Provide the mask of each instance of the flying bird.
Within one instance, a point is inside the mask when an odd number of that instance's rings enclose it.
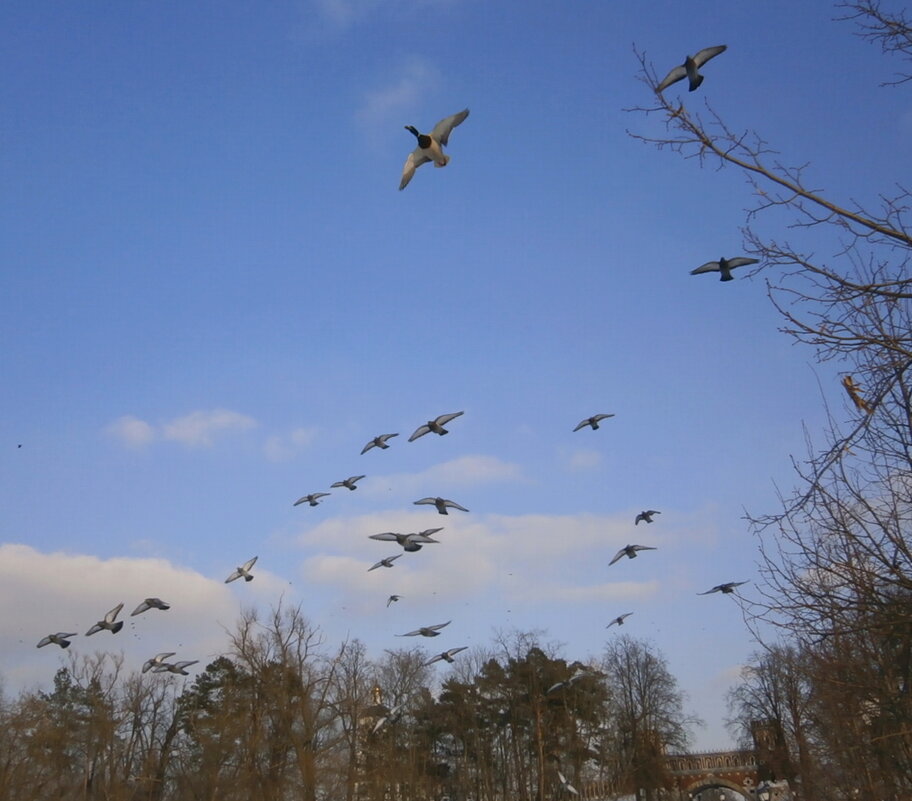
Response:
[[[372,448],[376,447],[382,449],[387,449],[390,447],[387,443],[388,439],[398,436],[398,433],[391,433],[389,434],[383,434],[374,438],[365,445],[361,452],[362,455]]]
[[[635,526],[641,521],[645,521],[648,525],[653,522],[652,517],[657,514],[660,514],[661,512],[654,510],[644,510],[637,515],[635,519]]]
[[[450,432],[443,425],[464,414],[464,411],[454,413],[441,415],[434,419],[418,427],[407,440],[411,442],[431,432],[442,436]]]
[[[123,622],[119,621],[115,622],[117,616],[123,607],[123,602],[122,602],[112,609],[104,616],[103,620],[97,622],[87,631],[85,636],[89,636],[102,630],[108,630],[115,634],[120,631],[123,626]]]
[[[59,633],[50,634],[41,639],[38,643],[36,647],[40,648],[50,644],[55,644],[65,649],[71,645],[69,638],[77,636],[77,633],[57,632]]]
[[[164,611],[170,609],[170,605],[164,602],[160,598],[154,597],[144,599],[131,613],[131,616],[136,616],[152,608]]]
[[[467,646],[463,646],[450,649],[441,653],[424,663],[423,666],[427,666],[438,661],[445,661],[449,663],[453,663],[454,659],[453,660],[454,655],[468,648]]]
[[[557,773],[560,784],[560,788],[562,792],[567,792],[573,795],[579,795],[578,791],[573,787],[562,773],[559,770]]]
[[[710,261],[691,271],[690,275],[696,275],[711,272],[721,272],[720,281],[729,281],[734,280],[730,270],[743,266],[758,263],[759,260],[745,257],[736,257],[729,260],[723,257],[716,261]]]
[[[547,689],[545,693],[546,695],[571,686],[583,678],[594,675],[591,671],[584,670],[575,674],[566,680],[555,683]]]
[[[379,561],[369,568],[367,572],[370,572],[380,567],[392,568],[393,566],[392,562],[399,558],[403,554],[396,554],[396,555],[384,558]]]
[[[331,486],[331,488],[340,488],[344,487],[352,491],[356,490],[356,483],[366,477],[363,475],[349,477],[341,481],[334,482]]]
[[[623,626],[626,618],[633,614],[632,612],[620,615],[611,621],[605,628],[609,628],[614,625]]]
[[[440,515],[448,515],[447,508],[457,509],[466,512],[470,511],[452,500],[437,497],[427,497],[414,502],[414,505],[434,505]]]
[[[616,416],[613,414],[607,414],[601,413],[592,416],[581,421],[573,430],[575,432],[589,425],[594,430],[598,430],[600,421]]]
[[[398,602],[401,598],[402,596],[393,594],[395,595],[390,595],[388,599],[386,604],[387,608],[394,602]]]
[[[303,496],[294,502],[293,506],[296,506],[306,502],[313,507],[318,505],[320,498],[330,495],[330,493],[322,492],[318,492],[316,493],[311,493]],[[351,487],[352,490],[355,487]]]
[[[386,532],[369,536],[369,538],[381,541],[396,541],[406,552],[415,552],[421,549],[424,544],[435,543],[439,543],[439,541],[433,539],[429,536],[422,533],[417,533],[403,534],[392,532]],[[442,529],[428,530],[431,531],[438,531]]]
[[[156,673],[168,672],[181,675],[190,675],[185,669],[188,667],[199,662],[199,660],[193,660],[189,661],[182,661],[175,663],[162,662],[152,668],[152,671]]]
[[[246,582],[252,581],[254,577],[249,572],[259,557],[255,556],[236,569],[226,578],[224,583],[229,583],[243,577]]]
[[[422,134],[413,126],[403,126],[417,138],[417,148],[408,156],[403,169],[399,190],[403,190],[411,180],[417,168],[425,163],[433,161],[436,167],[445,167],[451,158],[442,152],[442,146],[448,145],[448,138],[454,128],[463,122],[469,114],[470,110],[466,109],[441,120],[435,125],[430,134]]]
[[[743,581],[741,582],[729,582],[714,586],[713,588],[705,592],[699,593],[697,595],[705,595],[720,592],[724,594],[731,594],[735,592],[735,588],[749,582]]]
[[[405,705],[401,703],[391,708],[382,716],[378,719],[373,728],[371,733],[375,734],[386,725],[397,721],[400,716],[400,710]]]
[[[609,563],[609,566],[613,565],[623,557],[626,556],[631,559],[636,558],[638,551],[649,550],[654,550],[658,548],[650,546],[645,546],[634,544],[626,546],[618,551],[617,553]]]
[[[704,79],[697,70],[711,59],[728,49],[726,45],[721,45],[702,49],[693,56],[687,56],[683,64],[672,69],[656,88],[655,92],[660,93],[673,84],[687,77],[689,81],[689,91],[693,92],[700,86]]]
[[[447,622],[417,629],[402,635],[395,635],[404,637],[413,636],[435,637],[440,635],[440,630],[450,624],[453,621],[447,621]]]
[[[141,671],[142,673],[146,673],[151,669],[155,668],[160,665],[164,664],[164,660],[171,656],[175,655],[176,652],[162,652],[147,660],[143,665]]]

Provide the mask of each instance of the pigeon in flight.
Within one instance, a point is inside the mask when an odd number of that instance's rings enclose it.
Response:
[[[293,506],[296,506],[306,502],[313,507],[318,505],[320,498],[330,495],[330,493],[322,492],[318,492],[316,493],[311,493],[303,496],[294,502]]]
[[[613,414],[607,414],[601,413],[592,416],[581,421],[573,430],[575,432],[589,425],[594,430],[599,429],[599,424],[602,420],[616,416]]]
[[[380,567],[392,568],[393,566],[392,562],[399,558],[403,554],[396,554],[396,555],[384,558],[379,561],[369,568],[367,572],[370,572]]]
[[[411,442],[431,432],[442,436],[449,432],[443,425],[464,414],[464,411],[454,413],[441,415],[419,427],[413,432],[408,441]]]
[[[340,488],[344,487],[352,491],[357,490],[356,483],[366,477],[363,475],[349,477],[341,481],[334,482],[331,486],[331,488]]]
[[[154,597],[144,599],[131,613],[131,616],[135,616],[154,608],[163,611],[170,609],[170,605],[164,602],[160,598]]]
[[[575,674],[566,680],[558,682],[554,684],[546,690],[545,695],[549,694],[571,686],[581,679],[594,675],[591,671],[584,670]]]
[[[657,514],[660,514],[661,512],[654,510],[644,510],[637,515],[635,519],[635,526],[641,521],[645,521],[648,525],[653,522],[652,517]]]
[[[689,91],[693,92],[700,86],[704,79],[697,70],[708,61],[726,50],[726,44],[702,49],[693,56],[687,56],[683,64],[672,69],[656,88],[655,92],[660,93],[670,86],[686,77],[689,79]]]
[[[413,636],[435,637],[440,635],[440,630],[450,624],[453,621],[447,621],[447,622],[417,629],[402,635],[395,635],[404,637]]]
[[[375,447],[382,449],[387,449],[390,447],[387,443],[388,440],[399,435],[396,433],[391,433],[389,434],[383,434],[374,438],[365,445],[361,452],[361,456],[369,450]]]
[[[451,158],[442,152],[442,146],[448,145],[448,138],[453,129],[464,121],[469,114],[470,110],[466,109],[441,120],[435,125],[430,134],[422,134],[413,126],[404,126],[417,138],[417,148],[408,156],[403,169],[399,190],[403,190],[411,180],[417,168],[425,163],[433,161],[436,167],[445,167]]]
[[[445,661],[449,663],[453,663],[454,659],[453,660],[454,655],[468,648],[467,646],[463,646],[450,649],[435,656],[423,664],[423,666],[427,666],[439,661]]]
[[[437,497],[427,497],[414,502],[414,505],[434,505],[440,515],[448,515],[447,508],[457,509],[466,512],[470,511],[452,500]]]
[[[699,593],[697,595],[705,595],[720,592],[724,594],[731,594],[735,592],[735,588],[749,582],[743,581],[741,582],[729,582],[714,586],[713,588],[705,592]]]
[[[611,621],[605,628],[609,628],[614,625],[623,626],[626,618],[634,613],[624,613]]]
[[[649,550],[654,550],[658,548],[650,546],[645,546],[634,544],[626,546],[618,551],[617,553],[609,563],[609,566],[613,565],[623,557],[626,556],[631,559],[636,558],[638,551]]]
[[[259,557],[255,556],[236,569],[226,578],[224,583],[229,583],[243,577],[246,582],[252,581],[254,577],[249,572]]]
[[[439,543],[439,540],[435,540],[423,533],[417,533],[403,534],[392,532],[385,532],[380,534],[370,535],[369,538],[381,541],[396,541],[406,552],[415,552],[421,549],[424,544],[435,543]],[[442,529],[430,529],[427,531],[438,531]]]
[[[188,667],[199,662],[199,660],[193,660],[189,661],[182,661],[175,663],[162,662],[152,668],[152,671],[156,673],[168,672],[181,675],[190,675],[185,669]]]
[[[100,631],[105,629],[111,631],[112,634],[116,634],[123,626],[123,622],[119,621],[115,622],[117,616],[123,607],[123,602],[122,602],[112,609],[104,616],[103,620],[99,621],[95,624],[87,631],[85,636],[89,636]]]
[[[381,730],[387,724],[395,723],[400,717],[400,711],[404,705],[401,703],[391,708],[382,716],[377,721],[372,730],[372,734],[375,734]]]
[[[560,784],[560,788],[562,792],[567,792],[573,795],[579,795],[578,791],[573,787],[562,773],[559,770],[557,773]]]
[[[65,649],[71,645],[69,638],[77,636],[77,633],[58,632],[53,634],[48,635],[40,640],[36,647],[40,648],[50,644],[55,644]]]
[[[388,608],[391,604],[400,600],[402,596],[394,594],[389,596],[386,606]]]
[[[720,281],[730,281],[734,279],[730,271],[738,267],[758,263],[759,260],[745,257],[737,257],[730,259],[726,259],[723,257],[716,261],[710,261],[691,271],[690,275],[696,275],[711,272],[721,272]]]
[[[142,673],[146,673],[151,669],[153,669],[160,665],[164,664],[164,660],[171,656],[175,655],[176,652],[162,652],[147,660],[143,665],[141,671]]]

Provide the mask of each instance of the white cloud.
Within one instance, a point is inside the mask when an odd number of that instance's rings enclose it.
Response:
[[[495,457],[483,455],[468,455],[435,465],[419,473],[409,473],[374,476],[364,486],[367,495],[375,496],[393,489],[398,493],[406,495],[410,493],[431,491],[427,488],[442,487],[454,487],[459,488],[501,482],[516,482],[525,480],[519,465],[503,461]]]
[[[375,605],[379,588],[390,586],[386,576],[394,575],[397,594],[457,600],[496,592],[513,601],[534,605],[544,602],[573,604],[640,599],[658,594],[658,580],[631,581],[629,574],[617,569],[617,581],[606,581],[603,571],[618,548],[626,544],[631,521],[587,515],[455,516],[429,515],[425,512],[388,512],[323,522],[300,534],[298,542],[313,554],[304,561],[303,573],[310,583],[343,588],[348,603],[365,607]],[[441,543],[425,545],[419,552],[405,553],[394,543],[368,540],[369,535],[385,531],[410,532],[433,526],[445,527],[433,537]],[[404,555],[389,569],[367,570],[374,562],[397,552]],[[590,572],[596,568],[597,581],[587,584]],[[555,581],[554,576],[567,576],[567,582]]]
[[[388,10],[402,10],[406,12],[419,12],[426,9],[449,4],[454,0],[314,0],[314,4],[323,18],[338,27],[343,28],[362,21],[367,18],[377,9]]]
[[[211,446],[216,436],[227,432],[247,430],[256,426],[257,422],[248,416],[227,409],[215,409],[210,411],[197,411],[163,424],[162,432],[165,439],[174,440],[193,447]]]
[[[160,651],[176,651],[178,659],[199,659],[201,664],[190,669],[196,672],[228,647],[224,626],[230,630],[241,611],[237,598],[275,601],[288,584],[265,571],[256,571],[256,581],[244,586],[242,592],[224,583],[224,576],[209,577],[159,558],[114,557],[106,560],[87,554],[44,553],[24,544],[4,544],[0,546],[0,607],[14,612],[0,616],[0,652],[3,656],[2,677],[6,691],[14,693],[35,683],[48,684],[64,656],[55,645],[36,650],[35,645],[46,634],[59,631],[78,632],[67,652],[78,656],[99,651],[123,651],[127,670],[137,670],[148,657]],[[84,636],[91,625],[122,600],[125,605],[119,617],[126,625],[116,636],[103,631],[88,638]],[[172,607],[164,612],[152,610],[131,618],[130,613],[144,597],[159,596]],[[235,566],[225,562],[225,575]]]
[[[592,469],[600,464],[602,459],[601,455],[598,451],[590,450],[575,450],[565,457],[566,466],[573,471],[580,471]]]
[[[148,423],[128,414],[117,419],[106,427],[106,432],[128,447],[139,448],[151,443],[155,437],[155,429]]]
[[[383,85],[367,93],[363,98],[356,115],[359,122],[366,128],[373,129],[394,128],[397,119],[418,107],[421,99],[438,85],[440,79],[438,70],[427,60],[415,57],[397,69],[393,77]],[[422,122],[425,126],[432,125],[436,120]]]
[[[317,433],[317,428],[302,428],[293,429],[290,433],[283,435],[273,435],[268,437],[263,446],[263,454],[271,461],[285,461],[292,458],[299,452],[309,447],[313,442]]]

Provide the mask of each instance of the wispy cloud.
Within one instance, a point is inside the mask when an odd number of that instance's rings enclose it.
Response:
[[[127,447],[140,448],[152,442],[156,435],[155,429],[148,423],[130,415],[126,415],[119,418],[106,427],[106,433],[119,441]]]
[[[235,432],[247,430],[258,426],[257,421],[250,417],[231,410],[217,408],[212,410],[199,410],[178,418],[156,425],[130,415],[122,416],[107,426],[105,430],[108,435],[113,437],[127,447],[138,448],[144,447],[159,439],[174,441],[190,447],[211,447],[217,438]]]
[[[210,447],[217,436],[234,431],[247,430],[256,426],[256,421],[246,415],[226,409],[215,409],[210,411],[196,411],[166,423],[162,427],[162,432],[165,439],[173,440],[194,447]]]
[[[596,467],[600,464],[602,459],[601,455],[598,451],[590,450],[575,450],[564,456],[564,461],[567,468],[572,471],[581,471],[590,470]]]
[[[313,4],[324,19],[336,27],[344,28],[368,19],[373,13],[379,10],[392,10],[410,12],[417,12],[452,4],[456,0],[313,0]]]
[[[317,434],[317,428],[305,428],[301,427],[283,435],[272,435],[267,438],[263,446],[264,455],[271,461],[279,462],[293,458],[296,454],[310,446],[313,442]]]
[[[424,58],[414,57],[396,69],[390,78],[364,95],[356,114],[357,120],[363,127],[373,130],[394,127],[397,120],[418,107],[423,97],[436,88],[440,81],[440,74],[436,67]],[[425,127],[437,120],[424,123]]]
[[[435,465],[419,473],[407,473],[373,476],[365,485],[365,494],[375,496],[388,493],[391,488],[400,494],[429,491],[428,487],[454,487],[458,488],[502,482],[517,482],[526,480],[519,465],[501,460],[495,457],[484,455],[468,455]]]
[[[35,644],[48,633],[60,631],[77,632],[67,653],[91,654],[98,650],[123,651],[127,669],[138,669],[154,652],[177,651],[179,658],[201,660],[200,668],[228,647],[224,627],[231,627],[240,612],[236,589],[224,583],[224,576],[208,577],[160,558],[115,557],[108,560],[85,554],[45,553],[23,544],[0,544],[0,606],[16,613],[0,615],[0,651],[5,657],[3,676],[6,688],[13,691],[31,685],[37,677],[51,678],[61,656],[56,647],[36,650]],[[255,582],[243,588],[246,597],[275,599],[288,584],[261,569]],[[122,600],[125,605],[120,617],[126,624],[121,632],[112,636],[105,631],[88,638],[84,636],[89,627]],[[150,611],[132,618],[129,614],[145,597],[158,596],[172,606],[167,612]],[[235,566],[226,562],[224,567],[225,575]]]

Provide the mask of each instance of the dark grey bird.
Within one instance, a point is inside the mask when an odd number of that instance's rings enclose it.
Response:
[[[724,594],[731,594],[735,592],[735,588],[749,582],[743,581],[741,582],[729,582],[714,586],[713,588],[705,592],[699,593],[697,595],[705,595],[720,592]]]
[[[445,661],[449,663],[454,663],[454,655],[468,648],[468,646],[463,646],[450,649],[435,656],[423,664],[423,666],[427,666],[439,661]]]
[[[403,169],[399,190],[403,190],[411,180],[417,168],[425,163],[433,161],[436,167],[445,167],[450,160],[449,156],[443,153],[442,146],[448,145],[448,138],[454,128],[463,122],[469,114],[469,109],[464,110],[440,120],[434,127],[430,134],[422,134],[413,126],[403,126],[417,138],[417,147],[407,158]]]
[[[330,495],[332,493],[320,492],[312,493],[303,496],[294,502],[293,506],[296,506],[306,502],[313,507],[318,505],[320,498]]]
[[[388,608],[391,604],[400,600],[402,596],[394,594],[389,596],[386,606]]]
[[[160,598],[154,597],[144,599],[131,613],[131,616],[135,616],[154,608],[163,611],[170,609],[170,605],[164,602]]]
[[[470,510],[451,500],[438,497],[427,497],[414,502],[414,505],[434,505],[440,515],[448,515],[447,509],[451,508],[467,512]]]
[[[654,510],[644,510],[637,515],[635,519],[635,525],[638,525],[639,522],[644,521],[648,524],[653,523],[652,517],[657,514],[660,514],[661,512]]]
[[[152,668],[152,672],[157,673],[168,672],[181,675],[190,675],[185,669],[188,667],[199,662],[199,660],[192,660],[188,661],[182,661],[175,663],[162,662]]]
[[[654,550],[658,548],[650,546],[645,546],[634,544],[630,544],[619,550],[617,553],[609,563],[609,566],[614,564],[625,556],[631,559],[636,558],[638,551],[649,550]]]
[[[334,482],[331,486],[331,488],[340,488],[344,487],[352,491],[356,490],[356,483],[365,477],[365,475],[358,475],[349,477],[341,481]]]
[[[403,534],[392,532],[386,532],[369,536],[369,538],[381,541],[396,541],[406,552],[414,552],[419,551],[424,544],[439,543],[439,541],[433,539],[428,535],[416,533]]]
[[[77,636],[77,633],[58,632],[46,636],[40,640],[36,647],[40,648],[50,644],[55,644],[65,649],[71,645],[69,638]]]
[[[734,279],[730,271],[738,267],[758,263],[759,260],[745,257],[736,257],[729,260],[723,257],[716,261],[710,261],[691,271],[690,275],[695,275],[712,272],[721,272],[720,281],[730,281]]]
[[[252,581],[254,577],[249,572],[256,562],[258,557],[256,556],[237,568],[226,578],[224,583],[229,583],[243,577],[246,583]]]
[[[388,440],[399,435],[397,433],[392,433],[388,434],[383,434],[374,438],[365,445],[361,452],[361,456],[369,450],[373,448],[387,449],[390,447],[387,443]]]
[[[116,621],[117,616],[123,607],[123,602],[122,602],[112,609],[104,616],[103,620],[97,622],[87,631],[85,636],[89,636],[102,630],[109,630],[113,635],[121,630],[123,626],[123,621]]]
[[[435,637],[440,635],[440,630],[450,624],[453,621],[447,621],[447,622],[417,629],[402,635],[395,635],[404,637],[413,636]]]
[[[434,419],[418,427],[407,440],[411,442],[427,434],[432,432],[441,436],[447,434],[448,430],[444,428],[445,424],[458,417],[464,414],[464,411],[454,413],[441,415]]]
[[[393,566],[392,562],[399,558],[403,554],[396,554],[396,555],[384,558],[379,561],[370,567],[367,572],[370,572],[376,569],[381,567],[392,568]]]
[[[614,625],[623,626],[626,618],[633,614],[632,612],[620,615],[607,624],[606,628],[609,628]]]
[[[164,664],[164,660],[171,656],[175,655],[176,652],[162,652],[147,660],[143,665],[141,671],[142,673],[146,673],[151,669],[155,668],[160,665]]]
[[[693,56],[687,56],[683,64],[672,69],[656,88],[656,92],[660,93],[673,84],[687,77],[689,81],[689,91],[693,92],[701,85],[704,79],[698,70],[707,62],[727,49],[726,44],[702,49]]]
[[[594,430],[598,430],[600,421],[616,416],[613,414],[607,414],[601,413],[592,416],[581,421],[573,430],[575,432],[589,425]]]

